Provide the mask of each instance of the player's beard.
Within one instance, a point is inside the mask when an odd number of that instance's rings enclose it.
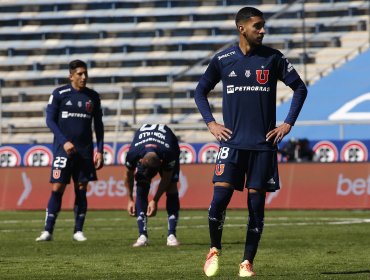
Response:
[[[253,39],[248,36],[248,33],[247,35],[245,31],[244,33],[242,33],[243,36],[249,46],[253,49],[261,45],[262,45],[263,36],[261,40],[257,40],[257,38]]]

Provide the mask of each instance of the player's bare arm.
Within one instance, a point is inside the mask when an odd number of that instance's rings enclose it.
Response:
[[[124,174],[124,181],[128,187],[129,194],[128,199],[127,210],[129,215],[131,216],[135,216],[135,203],[133,197],[134,178],[134,171],[129,169],[126,169],[126,171]]]
[[[267,133],[266,137],[266,141],[273,141],[274,146],[275,145],[281,142],[284,137],[290,132],[292,126],[291,125],[287,123],[284,123]]]
[[[97,152],[94,157],[94,163],[96,170],[98,170],[102,168],[104,164],[104,158],[102,153],[98,152]]]
[[[232,134],[232,131],[229,129],[218,123],[214,121],[207,123],[207,124],[209,130],[215,137],[218,141],[226,141],[230,139]]]
[[[76,149],[74,145],[69,141],[67,141],[63,146],[64,149],[67,154],[67,155],[71,155],[75,153],[76,153]]]
[[[152,217],[156,215],[158,202],[162,195],[170,186],[173,173],[173,170],[167,171],[164,170],[162,173],[160,182],[156,193],[154,197],[148,204],[147,212],[147,216]]]

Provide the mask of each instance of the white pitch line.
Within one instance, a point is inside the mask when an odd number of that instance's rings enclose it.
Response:
[[[352,218],[336,218],[333,220],[329,220],[326,218],[318,218],[322,220],[318,222],[316,221],[319,219],[315,219],[315,222],[296,222],[286,223],[288,222],[280,223],[266,223],[265,225],[266,227],[283,226],[301,226],[324,225],[344,225],[355,224],[370,223],[370,219]],[[0,233],[26,232],[39,232],[40,229],[19,229],[0,229]],[[176,228],[180,229],[201,228],[208,228],[208,224],[203,224],[199,225],[195,225],[191,226],[185,225],[180,225]],[[117,227],[91,227],[90,225],[89,230],[99,230],[104,231],[117,230]],[[223,227],[229,228],[246,227],[246,223],[240,224],[231,224],[225,223]],[[106,221],[107,220],[115,221],[120,220],[122,221],[127,219],[114,218],[110,219],[105,219],[97,218],[95,219],[90,219],[93,221],[102,220]],[[162,226],[151,226],[149,230],[161,230],[166,229],[166,225]],[[64,221],[73,221],[73,219],[61,219]],[[60,229],[56,228],[56,231],[63,231],[66,229]],[[235,217],[232,217],[228,220],[238,220],[233,218]],[[37,222],[41,222],[38,219]],[[26,221],[29,222],[29,220]]]
[[[356,220],[363,221],[363,218],[347,218],[323,217],[319,218],[301,217],[265,217],[265,221],[273,220],[274,221],[278,220],[282,221],[296,220],[301,221],[305,220],[308,221],[312,220],[329,221],[335,220],[339,221]],[[45,219],[34,219],[30,220],[28,219],[6,220],[0,220],[0,224],[4,224],[35,223],[43,223]],[[208,216],[184,216],[184,217],[180,215],[179,220],[207,220]],[[123,221],[127,220],[127,218],[87,218],[91,221]],[[226,220],[247,220],[247,216],[234,216],[232,217],[226,217]],[[58,218],[58,221],[70,222],[75,220],[70,218]],[[167,220],[167,217],[154,217],[154,219],[159,220]]]

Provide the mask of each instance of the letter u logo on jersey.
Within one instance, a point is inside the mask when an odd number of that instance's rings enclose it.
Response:
[[[269,70],[256,70],[256,74],[258,83],[261,84],[266,84],[268,81],[269,74]]]
[[[223,174],[224,170],[225,164],[216,164],[215,167],[215,172],[216,176],[219,176]]]
[[[93,104],[91,100],[89,100],[89,101],[85,103],[85,107],[87,112],[90,113],[92,113],[93,109]]]

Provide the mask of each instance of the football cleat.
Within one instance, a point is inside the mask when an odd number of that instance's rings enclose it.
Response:
[[[87,239],[84,235],[82,231],[76,231],[78,232],[74,233],[73,238],[73,240],[81,242],[86,241]]]
[[[167,238],[167,246],[179,246],[180,244],[180,242],[179,242],[174,234],[170,234]]]
[[[140,235],[136,242],[131,246],[135,247],[139,247],[146,246],[148,245],[148,240],[147,236],[146,236],[142,234],[143,235]]]
[[[206,275],[206,276],[211,277],[218,275],[219,271],[219,258],[220,253],[218,249],[214,247],[212,247],[209,252],[207,256],[206,261],[204,265],[204,271]]]
[[[43,231],[39,237],[37,238],[36,239],[37,242],[44,241],[52,241],[53,239],[52,234],[51,234],[47,231]]]
[[[256,276],[256,274],[253,270],[253,264],[251,263],[247,260],[246,260],[242,262],[239,267],[239,276],[242,277],[249,277]]]

